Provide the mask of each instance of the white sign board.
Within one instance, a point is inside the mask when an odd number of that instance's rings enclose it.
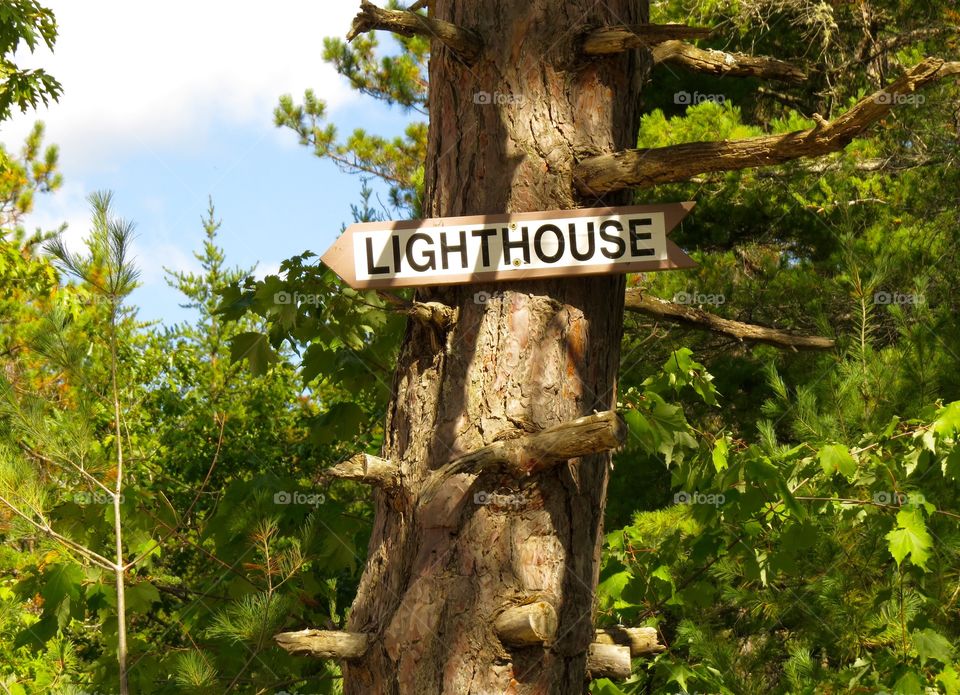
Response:
[[[690,212],[693,202],[662,205],[583,209],[500,215],[443,218],[395,222],[351,224],[321,260],[351,286],[357,289],[436,285],[577,275],[622,273],[695,267],[695,263],[666,236]]]

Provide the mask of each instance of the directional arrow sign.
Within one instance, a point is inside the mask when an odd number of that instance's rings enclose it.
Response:
[[[349,226],[321,259],[353,289],[440,285],[497,280],[513,280],[576,275],[607,274],[689,268],[697,265],[666,236],[692,210],[693,202],[658,205],[567,210],[499,215],[487,215],[392,222],[357,223]]]

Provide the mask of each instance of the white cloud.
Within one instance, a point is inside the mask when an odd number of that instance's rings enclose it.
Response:
[[[131,249],[134,263],[140,273],[140,282],[146,287],[164,285],[167,277],[166,270],[185,273],[202,274],[202,268],[199,261],[189,252],[184,251],[174,244],[161,242],[148,242],[139,237],[134,239]]]
[[[25,227],[31,232],[38,228],[44,231],[56,231],[66,222],[67,228],[62,235],[68,248],[74,252],[82,252],[85,248],[84,240],[88,236],[91,216],[90,206],[87,200],[88,192],[80,183],[67,181],[56,193],[42,196],[41,204],[25,218]]]
[[[38,227],[46,231],[56,231],[63,222],[68,223],[63,238],[67,246],[73,253],[87,254],[86,239],[89,235],[91,211],[86,192],[80,184],[68,183],[55,194],[46,198],[46,205],[30,215],[28,230]],[[175,271],[199,273],[203,270],[191,251],[182,249],[168,238],[167,230],[161,229],[159,236],[143,234],[136,227],[131,252],[135,265],[140,272],[140,281],[147,286],[163,286],[165,282],[165,268]]]
[[[272,261],[259,261],[253,274],[256,279],[262,280],[269,275],[280,275],[280,262]]]
[[[53,56],[45,51],[17,56],[22,65],[45,68],[62,82],[64,91],[59,103],[20,115],[4,126],[2,139],[13,147],[25,134],[31,123],[39,118],[47,122],[47,141],[61,145],[64,164],[116,167],[116,154],[186,146],[220,124],[253,125],[272,130],[272,111],[279,95],[288,92],[298,95],[309,86],[334,109],[351,98],[350,89],[322,59],[322,36],[344,36],[359,4],[353,0],[276,0],[270,3],[230,0],[168,0],[162,3],[125,0],[45,0],[57,16],[59,35]]]

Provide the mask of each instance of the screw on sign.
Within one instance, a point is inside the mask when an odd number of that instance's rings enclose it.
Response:
[[[514,280],[575,275],[608,274],[691,268],[697,265],[667,237],[692,208],[693,202],[658,205],[565,210],[499,215],[485,215],[392,222],[357,223],[349,226],[321,259],[354,289],[456,284],[495,280]]]

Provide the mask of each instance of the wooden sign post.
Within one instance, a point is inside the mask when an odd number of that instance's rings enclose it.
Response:
[[[351,224],[322,257],[322,261],[354,289],[441,285],[500,280],[514,280],[575,275],[609,274],[691,268],[697,265],[667,237],[693,207],[693,201],[660,205],[565,210],[499,215],[486,215],[389,222]]]

